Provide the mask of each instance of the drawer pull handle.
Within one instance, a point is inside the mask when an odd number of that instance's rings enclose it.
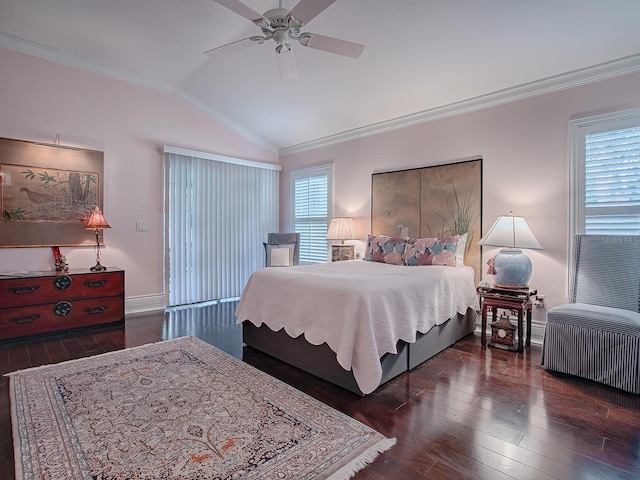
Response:
[[[33,323],[36,319],[40,317],[40,315],[38,314],[34,314],[32,315],[21,317],[16,317],[10,318],[10,322],[13,322],[17,324],[24,324]]]
[[[9,291],[15,294],[27,294],[35,292],[36,290],[40,288],[40,286],[38,285],[30,285],[32,286],[21,287],[17,287],[9,288]]]
[[[72,278],[70,276],[66,275],[61,275],[54,280],[54,284],[55,288],[57,288],[61,290],[64,290],[71,286],[72,282]]]
[[[105,305],[102,306],[96,307],[89,307],[84,309],[84,311],[90,314],[98,314],[102,313],[109,308]]]
[[[71,303],[70,303],[66,301],[62,301],[57,303],[54,307],[54,314],[61,317],[69,315],[71,313],[72,307]]]
[[[90,288],[94,288],[101,287],[107,284],[109,280],[98,280],[96,281],[86,281],[85,280],[84,285]]]

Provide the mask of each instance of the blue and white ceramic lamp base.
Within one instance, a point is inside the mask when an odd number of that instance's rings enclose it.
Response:
[[[506,249],[501,251],[494,257],[493,270],[494,268],[493,278],[495,286],[510,288],[527,288],[532,272],[532,264],[529,258],[518,249]]]

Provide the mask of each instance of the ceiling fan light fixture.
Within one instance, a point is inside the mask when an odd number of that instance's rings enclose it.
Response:
[[[275,31],[273,34],[273,40],[279,45],[284,45],[289,38],[289,35],[288,35],[286,30],[278,30],[280,31]]]
[[[262,18],[254,20],[253,21],[254,24],[260,28],[264,30],[270,30],[271,26],[270,22],[268,18],[262,17]]]
[[[310,39],[311,41],[312,35],[309,33],[302,33],[297,39],[302,45],[308,47],[309,45]]]
[[[266,40],[270,39],[268,37],[254,36],[252,37],[250,37],[250,39],[254,44],[258,45],[263,44]]]
[[[283,44],[279,44],[276,48],[276,52],[279,54],[281,54],[289,52],[292,50],[290,45],[286,43],[281,43]]]

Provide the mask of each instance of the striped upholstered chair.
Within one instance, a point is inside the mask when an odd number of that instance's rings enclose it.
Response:
[[[548,311],[541,362],[547,370],[561,372],[593,380],[636,394],[640,393],[640,236],[580,235],[576,237],[575,275],[570,298],[572,303],[552,308]]]

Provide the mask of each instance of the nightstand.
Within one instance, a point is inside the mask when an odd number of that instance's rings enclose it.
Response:
[[[511,289],[495,287],[478,287],[477,291],[480,297],[482,317],[481,332],[481,345],[486,345],[487,310],[492,309],[492,339],[489,345],[495,347],[522,352],[525,336],[523,323],[526,314],[526,346],[530,345],[531,333],[532,299],[538,291],[532,291],[528,288],[518,289]],[[506,318],[498,318],[498,309],[507,310],[509,314],[517,314],[517,348],[514,344],[513,339],[514,328]]]

